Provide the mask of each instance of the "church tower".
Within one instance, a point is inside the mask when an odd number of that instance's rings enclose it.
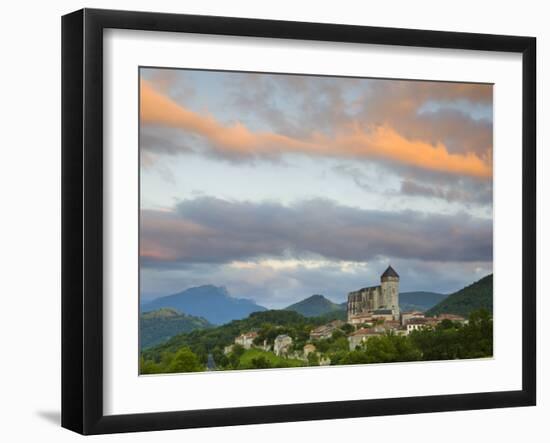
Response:
[[[391,309],[393,312],[393,316],[394,320],[399,320],[400,313],[399,308],[399,276],[395,270],[390,266],[389,265],[381,277],[381,288],[382,302],[386,309]]]

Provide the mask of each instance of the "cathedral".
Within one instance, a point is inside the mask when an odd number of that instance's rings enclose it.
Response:
[[[399,276],[395,270],[389,266],[381,276],[381,284],[378,286],[367,287],[348,293],[347,314],[348,323],[355,324],[362,323],[378,316],[399,321]]]

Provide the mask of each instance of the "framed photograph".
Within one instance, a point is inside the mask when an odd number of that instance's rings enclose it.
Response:
[[[93,434],[523,406],[536,404],[536,145],[536,38],[237,18],[84,9],[62,17],[62,242],[62,426],[83,434]]]

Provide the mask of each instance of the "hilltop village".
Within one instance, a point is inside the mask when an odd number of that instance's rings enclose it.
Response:
[[[492,281],[491,274],[449,295],[421,292],[415,294],[424,297],[434,294],[443,297],[427,308],[404,302],[412,293],[399,293],[400,277],[390,265],[381,276],[379,285],[362,288],[349,293],[346,303],[336,304],[320,295],[314,295],[282,310],[254,311],[244,317],[215,326],[203,319],[165,308],[144,314],[146,320],[152,324],[147,330],[168,336],[164,341],[142,349],[140,360],[140,373],[144,374],[317,366],[483,358],[493,356]],[[173,334],[172,330],[181,329],[182,325],[187,325],[191,331]],[[201,296],[212,287],[198,288]],[[167,303],[174,303],[173,298],[168,297]],[[226,300],[227,296],[223,294],[219,299]]]
[[[346,337],[350,351],[366,348],[369,338],[392,334],[406,337],[414,331],[432,329],[445,320],[462,324],[467,324],[468,320],[459,315],[443,313],[429,318],[421,311],[399,312],[399,275],[390,265],[381,276],[381,284],[377,286],[366,287],[349,293],[347,303],[347,321],[339,320],[333,320],[324,324],[311,329],[305,344],[297,349],[296,344],[297,338],[286,333],[275,336],[271,343],[268,338],[263,338],[259,330],[251,330],[234,337],[234,343],[224,348],[224,355],[230,355],[239,347],[245,350],[256,349],[266,352],[271,352],[280,357],[307,362],[316,361],[321,365],[331,365],[330,357],[325,356],[319,351],[324,348],[323,341]]]

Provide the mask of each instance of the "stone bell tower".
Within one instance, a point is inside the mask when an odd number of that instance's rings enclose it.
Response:
[[[386,309],[391,309],[393,312],[393,316],[394,320],[399,320],[400,313],[399,306],[399,276],[395,270],[390,266],[389,265],[381,277],[381,293],[382,303]]]

